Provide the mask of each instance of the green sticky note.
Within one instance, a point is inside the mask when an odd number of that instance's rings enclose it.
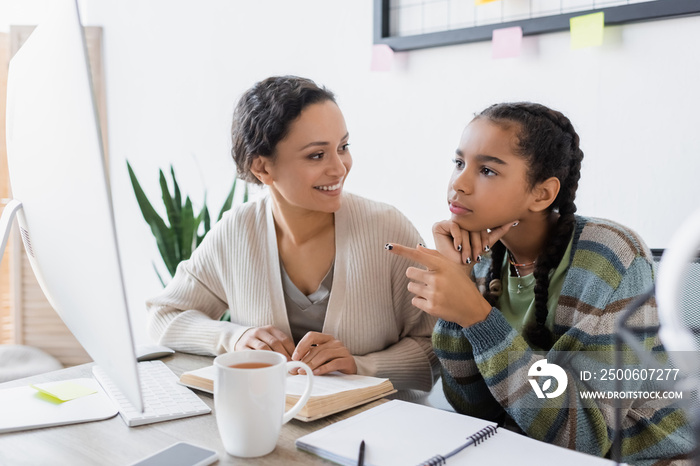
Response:
[[[92,394],[97,392],[96,390],[76,383],[71,381],[65,381],[63,382],[59,382],[30,385],[33,388],[37,390],[41,393],[45,394],[64,402]]]
[[[604,12],[589,14],[570,18],[571,49],[577,49],[596,46],[601,46],[603,42],[604,26]]]

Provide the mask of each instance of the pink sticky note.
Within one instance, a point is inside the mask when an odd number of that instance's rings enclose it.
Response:
[[[373,46],[370,70],[373,71],[391,71],[394,52],[387,44],[377,44]]]
[[[522,41],[522,28],[518,26],[516,27],[512,27],[493,30],[492,37],[492,58],[512,58],[520,56]]]

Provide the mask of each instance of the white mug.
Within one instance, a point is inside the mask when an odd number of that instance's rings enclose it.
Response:
[[[232,455],[246,458],[263,456],[274,450],[282,426],[298,413],[310,397],[313,384],[313,375],[311,369],[301,361],[287,361],[286,357],[276,352],[247,350],[228,353],[215,358],[214,396],[216,421],[222,441],[227,452]],[[304,393],[299,400],[289,411],[285,412],[285,390],[287,373],[294,368],[301,368],[307,373],[307,385]]]

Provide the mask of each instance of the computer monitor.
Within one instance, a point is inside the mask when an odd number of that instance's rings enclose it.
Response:
[[[8,79],[6,131],[9,172],[13,198],[23,204],[17,214],[21,235],[32,269],[49,302],[91,357],[113,380],[137,410],[143,410],[141,392],[118,245],[109,182],[92,88],[85,41],[76,0],[54,0],[46,16],[10,62]]]

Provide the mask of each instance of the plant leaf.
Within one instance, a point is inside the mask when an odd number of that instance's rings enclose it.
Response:
[[[210,230],[211,226],[211,222],[209,213],[208,208],[205,208],[203,222],[204,220],[204,232],[203,236],[205,236]]]
[[[195,219],[194,225],[193,227],[194,231],[192,249],[193,251],[201,242],[203,238],[206,233],[205,233],[200,236],[198,233],[204,217],[205,211],[207,208],[205,204],[201,211]]]
[[[166,286],[166,285],[159,272],[156,266],[155,262],[152,261],[152,265],[157,276],[160,282],[164,289]]]
[[[176,208],[177,208],[179,212],[181,209],[182,204],[181,195],[180,189],[176,179],[173,166],[171,164],[171,176],[173,181],[174,189],[174,197],[173,197]]]
[[[237,178],[234,178],[233,184],[231,189],[222,207],[218,216],[217,221],[221,220],[223,214],[231,208],[236,188]]]
[[[192,253],[211,229],[211,219],[206,203],[206,191],[204,195],[204,205],[199,213],[195,218],[192,202],[188,196],[182,205],[181,192],[175,174],[173,166],[169,166],[173,184],[173,194],[171,195],[163,170],[159,170],[159,179],[162,199],[166,210],[168,223],[156,212],[140,185],[131,166],[127,160],[128,170],[132,185],[143,216],[149,225],[154,236],[161,256],[171,277],[175,275],[178,264],[183,260],[189,259]],[[237,186],[236,178],[218,216],[217,221],[221,219],[226,211],[231,209]],[[249,198],[248,184],[244,182],[243,203],[247,202]],[[165,283],[154,262],[153,267],[161,284],[165,287]],[[201,226],[204,233],[198,235]]]
[[[175,237],[175,258],[179,261],[182,255],[181,249],[182,235],[181,214],[179,204],[177,207],[173,198],[171,197],[165,176],[162,170],[159,170],[159,176],[162,198],[166,211],[171,230]]]
[[[175,257],[175,244],[176,240],[172,232],[155,210],[145,194],[133,170],[127,160],[127,166],[133,189],[143,217],[150,227],[156,241],[159,251],[168,271],[173,276],[178,263]]]
[[[210,229],[210,219],[208,209],[206,204],[201,211],[199,216],[204,223],[203,228],[203,233],[200,235],[198,235],[196,240],[197,242],[196,244],[198,247]]]
[[[193,238],[196,234],[196,230],[194,230],[194,225],[196,221],[194,216],[192,203],[189,197],[187,197],[181,215],[181,228],[180,247],[181,253],[180,260],[186,260],[190,258],[192,251]]]

